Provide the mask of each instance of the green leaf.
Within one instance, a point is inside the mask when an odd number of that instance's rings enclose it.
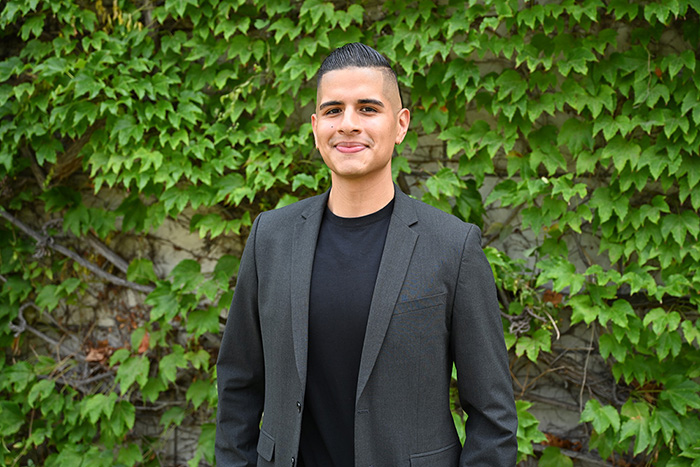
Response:
[[[117,462],[124,465],[129,466],[133,466],[139,463],[143,462],[144,458],[140,448],[139,448],[138,444],[132,443],[126,446],[120,447],[118,453],[117,458]]]
[[[562,454],[560,449],[558,447],[550,446],[545,448],[541,457],[538,462],[538,467],[573,467],[573,461],[568,457]]]
[[[212,239],[226,233],[231,232],[238,233],[243,222],[243,219],[236,219],[229,221],[223,220],[220,214],[212,213],[206,215],[196,214],[192,217],[190,224],[190,231],[198,231],[200,238],[206,238],[208,234]]]
[[[292,191],[296,191],[299,187],[303,186],[312,189],[318,189],[318,181],[313,176],[309,174],[302,173],[294,176],[292,184]]]
[[[112,392],[109,396],[99,393],[87,396],[81,401],[81,406],[80,411],[81,419],[88,418],[90,422],[93,426],[104,412],[105,418],[108,419],[111,417],[117,398],[116,393]]]
[[[93,75],[87,71],[83,70],[78,73],[72,81],[74,85],[74,97],[78,98],[86,94],[89,99],[92,99],[105,87],[104,84],[95,79]]]
[[[206,371],[209,369],[211,356],[206,350],[201,349],[196,352],[192,351],[186,353],[185,356],[196,370],[203,369]]]
[[[531,407],[532,403],[521,400],[516,400],[516,407],[518,423],[517,433],[518,447],[518,459],[522,460],[528,455],[534,455],[532,444],[542,442],[546,440],[545,435],[538,429],[539,421],[527,410]]]
[[[617,20],[621,20],[627,15],[631,21],[637,17],[640,6],[633,2],[630,2],[630,0],[611,0],[608,5],[607,12],[613,11]]]
[[[591,149],[594,143],[591,124],[585,121],[575,118],[571,118],[563,124],[557,136],[557,144],[567,146],[572,154],[577,154],[585,148]]]
[[[25,422],[26,418],[17,403],[9,401],[0,401],[0,433],[2,433],[3,437],[8,437],[18,432]]]
[[[661,308],[655,308],[650,310],[644,318],[643,323],[645,327],[652,323],[652,329],[655,334],[660,334],[667,329],[671,332],[676,331],[680,323],[681,318],[679,313],[674,311],[668,312]]]
[[[214,279],[218,281],[223,286],[228,284],[230,279],[237,274],[240,263],[240,259],[230,255],[222,255],[219,259],[214,269],[213,274]]]
[[[84,120],[86,120],[88,124],[92,125],[95,121],[97,117],[99,109],[98,106],[90,102],[81,101],[77,103],[73,106],[74,112],[73,124],[78,125]]]
[[[204,280],[204,276],[200,272],[201,267],[197,261],[190,259],[183,260],[171,271],[170,275],[173,280],[173,287],[182,289],[184,291],[192,291]]]
[[[664,332],[657,336],[655,348],[657,355],[657,357],[660,361],[665,358],[670,354],[674,357],[678,356],[681,350],[682,345],[682,341],[679,333],[675,332]]]
[[[680,375],[674,375],[669,379],[660,395],[660,399],[668,401],[677,413],[681,415],[685,415],[688,408],[696,409],[700,409],[700,385],[692,380],[685,379],[685,377]]]
[[[401,156],[397,156],[392,159],[391,165],[392,171],[392,179],[396,180],[400,172],[403,172],[409,174],[411,173],[411,169],[409,165],[408,161],[405,157]]]
[[[599,433],[603,433],[610,428],[615,432],[620,431],[620,417],[618,412],[613,406],[607,405],[603,406],[596,399],[592,399],[587,402],[581,416],[581,422],[592,422],[594,430]]]
[[[682,430],[678,434],[677,438],[679,447],[684,450],[685,450],[692,446],[697,446],[698,441],[697,437],[697,433],[700,432],[700,418],[696,417],[681,417]]]
[[[444,196],[452,197],[457,195],[460,191],[462,187],[462,183],[452,169],[444,167],[428,179],[425,184],[428,191],[434,198],[438,199]]]
[[[179,304],[178,297],[171,291],[170,284],[166,282],[161,282],[148,296],[145,300],[146,304],[153,306],[150,315],[150,322],[153,322],[163,317],[164,317],[167,322],[174,318],[179,313]]]
[[[172,352],[162,358],[159,363],[159,373],[165,382],[175,382],[178,367],[179,368],[183,368],[187,367],[188,362],[184,354],[184,350],[181,345],[176,344],[172,346]]]
[[[160,419],[160,423],[163,427],[165,429],[172,425],[179,426],[185,418],[186,414],[185,410],[181,407],[174,406],[168,409],[164,412]]]
[[[601,312],[599,316],[599,320],[601,325],[605,326],[609,320],[621,327],[626,328],[628,327],[628,320],[631,316],[635,316],[633,308],[628,301],[620,299],[613,301],[612,306],[608,307],[605,306],[601,308]]]
[[[683,332],[684,336],[688,343],[692,345],[694,340],[700,343],[700,320],[696,321],[695,326],[691,320],[684,320],[681,325]]]
[[[202,403],[209,398],[211,392],[213,387],[211,382],[206,380],[198,380],[191,383],[186,393],[186,400],[191,401],[195,409],[199,408]]]
[[[24,65],[21,59],[17,56],[11,56],[0,63],[0,82],[5,82],[12,76],[16,74],[20,73]]]
[[[677,413],[667,409],[657,407],[653,410],[651,422],[652,432],[656,432],[661,431],[663,435],[664,440],[667,444],[670,443],[675,433],[679,433],[683,430]]]
[[[575,294],[580,291],[585,280],[585,276],[581,274],[577,274],[574,264],[563,257],[558,255],[538,262],[537,267],[543,272],[537,277],[536,286],[542,286],[551,280],[553,282],[552,289],[558,293],[569,286],[571,295]]]
[[[601,356],[606,360],[611,355],[619,362],[625,362],[626,360],[629,349],[626,345],[622,344],[615,336],[606,333],[601,335],[599,338],[599,348]]]
[[[141,387],[145,385],[148,379],[148,374],[150,367],[150,361],[145,355],[143,356],[134,356],[127,358],[119,367],[114,382],[120,385],[121,394],[124,395],[135,382],[139,384]]]
[[[217,333],[219,329],[219,309],[216,307],[211,307],[204,309],[199,309],[189,312],[187,316],[186,327],[187,332],[191,334],[195,338],[197,338],[206,332]]]
[[[616,135],[603,149],[601,157],[605,159],[612,158],[615,167],[620,173],[624,168],[628,162],[630,169],[635,169],[637,165],[641,152],[641,149],[639,145],[626,141],[621,135]]]
[[[110,358],[110,366],[114,366],[117,364],[123,363],[131,354],[129,350],[125,348],[122,348],[115,351]]]
[[[90,218],[88,209],[84,204],[80,203],[79,205],[75,206],[67,211],[64,217],[63,227],[64,231],[70,230],[77,238],[87,233],[90,227]]]
[[[646,21],[653,24],[652,20],[653,18],[658,19],[659,22],[666,24],[670,11],[669,7],[665,4],[656,4],[652,3],[645,6],[644,11],[644,17]]]
[[[284,194],[279,200],[275,206],[274,209],[278,209],[292,204],[298,201],[299,199],[298,197],[288,194]]]
[[[197,467],[200,463],[200,459],[203,457],[210,464],[214,464],[215,441],[216,435],[216,424],[212,423],[205,423],[201,425],[201,430],[195,455],[188,463],[188,467]]]
[[[128,431],[133,430],[135,419],[135,407],[130,402],[123,400],[116,403],[111,417],[108,419],[108,423],[111,427],[114,433],[119,437],[123,436]]]
[[[50,396],[54,390],[55,386],[55,381],[48,379],[42,379],[32,386],[32,388],[29,392],[27,397],[27,401],[30,407],[35,407],[36,402],[40,402]]]
[[[572,308],[572,314],[571,319],[573,325],[582,321],[589,325],[598,318],[601,310],[599,306],[593,304],[589,295],[578,295],[569,299],[569,304]]]
[[[132,140],[137,143],[142,139],[144,130],[142,125],[138,124],[133,116],[128,114],[119,118],[114,124],[111,130],[111,134],[116,137],[121,146],[125,146]]]
[[[523,80],[519,73],[512,69],[506,69],[498,78],[495,83],[499,87],[498,96],[499,100],[503,100],[510,95],[510,102],[515,102],[525,95],[528,87],[527,82]]]
[[[34,290],[30,282],[14,275],[7,278],[6,282],[3,284],[2,291],[10,300],[10,304],[22,301]]]
[[[648,404],[641,402],[634,402],[631,398],[622,406],[621,414],[628,419],[622,425],[620,432],[620,441],[623,441],[631,437],[635,436],[634,452],[634,456],[646,450],[652,442],[651,421]]]
[[[50,312],[57,307],[60,301],[60,297],[58,291],[58,286],[50,284],[41,288],[36,298],[35,303],[40,309],[45,310]]]
[[[668,214],[662,218],[661,225],[661,231],[664,238],[667,239],[670,233],[675,241],[681,246],[685,244],[686,234],[690,233],[692,237],[697,240],[698,234],[700,231],[700,219],[696,214],[689,210],[685,210],[680,214]]]
[[[122,228],[123,231],[128,231],[132,229],[138,232],[144,230],[146,218],[148,212],[146,207],[136,194],[125,199],[116,210],[117,213],[123,215]]]
[[[531,335],[533,336],[520,336],[517,341],[515,351],[517,356],[527,355],[528,359],[534,362],[537,360],[540,350],[547,352],[551,351],[551,333],[544,328],[540,328]]]
[[[624,374],[624,380],[627,384],[634,385],[644,385],[646,381],[652,379],[655,375],[659,374],[660,365],[655,361],[650,359],[645,355],[627,355],[624,361],[614,363],[612,369],[616,381],[620,382],[620,376]],[[617,335],[615,336],[623,341],[624,337]],[[620,331],[624,332],[624,330],[618,330],[618,334]],[[631,343],[633,339],[628,339]],[[637,338],[637,343],[640,341]]]
[[[47,78],[52,77],[56,75],[61,75],[67,72],[69,67],[68,61],[64,58],[60,57],[52,57],[35,67],[35,71],[39,73],[42,78]]]
[[[127,269],[127,279],[130,281],[142,284],[149,284],[157,281],[158,279],[155,273],[152,261],[146,258],[137,258],[132,260]]]
[[[161,378],[155,377],[153,378],[148,378],[147,382],[141,389],[141,393],[145,401],[156,402],[160,394],[168,389],[168,386]]]
[[[141,171],[145,171],[152,167],[154,170],[158,170],[161,166],[163,161],[164,156],[160,151],[154,150],[148,150],[144,148],[138,148],[132,156],[134,160],[139,159],[141,160]]]
[[[589,203],[590,207],[596,209],[601,222],[605,222],[611,218],[616,201],[616,199],[613,199],[611,193],[610,188],[606,186],[595,188]]]

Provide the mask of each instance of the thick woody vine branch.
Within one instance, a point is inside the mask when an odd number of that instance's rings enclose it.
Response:
[[[14,332],[15,337],[26,331],[30,332],[44,341],[55,349],[57,354],[62,358],[67,357],[71,357],[81,362],[85,362],[85,357],[78,352],[65,346],[60,342],[54,339],[30,325],[27,322],[23,315],[23,311],[28,307],[32,307],[40,311],[38,307],[32,302],[27,302],[20,307],[16,320],[19,324],[11,323],[9,324],[9,328]]]
[[[118,286],[127,287],[140,292],[149,293],[155,290],[153,286],[138,284],[119,277],[105,271],[93,263],[83,258],[73,251],[60,244],[54,242],[53,238],[42,235],[28,226],[18,219],[13,216],[3,209],[0,209],[0,217],[2,217],[14,225],[36,241],[39,246],[45,246],[75,261],[99,277]],[[99,249],[100,253],[104,253],[105,249]],[[114,259],[106,256],[108,260]],[[114,265],[121,269],[117,264]]]

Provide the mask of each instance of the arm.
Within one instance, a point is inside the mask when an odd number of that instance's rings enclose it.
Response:
[[[456,289],[452,318],[451,341],[453,356],[457,370],[460,401],[468,416],[465,426],[466,438],[460,461],[460,467],[512,467],[516,464],[517,450],[517,418],[508,361],[493,274],[481,246],[481,234],[478,227],[470,225],[465,242]]]
[[[258,315],[258,287],[255,251],[255,240],[260,216],[254,222],[242,256],[233,299],[220,348],[217,363],[218,387],[218,402],[215,449],[217,464],[221,467],[254,467],[257,463],[257,453],[256,449],[259,435],[259,427],[264,401],[264,359]]]

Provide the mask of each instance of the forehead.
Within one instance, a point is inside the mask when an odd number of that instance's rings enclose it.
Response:
[[[322,77],[317,90],[317,96],[319,104],[323,101],[330,99],[336,100],[343,95],[347,98],[360,98],[372,97],[390,101],[391,97],[386,81],[385,73],[380,68],[351,67],[327,72]]]

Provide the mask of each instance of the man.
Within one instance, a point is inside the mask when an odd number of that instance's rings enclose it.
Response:
[[[219,392],[216,453],[218,466],[432,466],[514,466],[516,461],[516,413],[493,276],[480,245],[480,229],[402,194],[391,181],[391,159],[395,144],[401,143],[408,130],[410,115],[401,102],[396,76],[385,58],[369,47],[355,43],[339,48],[326,58],[318,73],[316,113],[311,117],[315,144],[330,169],[332,185],[329,192],[256,217],[242,257],[238,280],[217,363]],[[465,446],[460,445],[449,408],[449,388],[453,361],[457,368],[460,402],[468,415]]]

